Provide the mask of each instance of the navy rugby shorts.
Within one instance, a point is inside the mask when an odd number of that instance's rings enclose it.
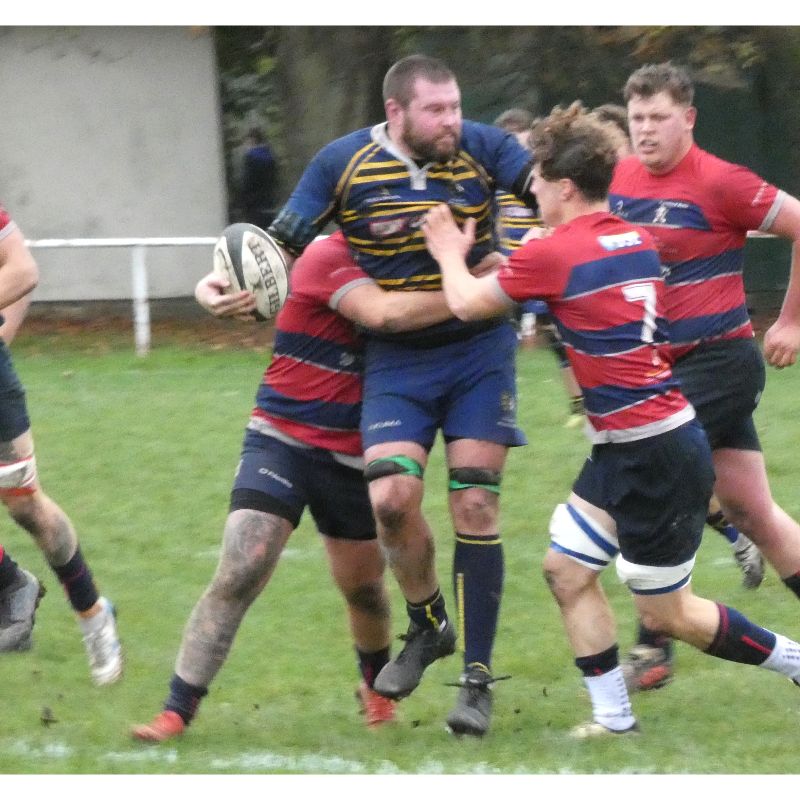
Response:
[[[681,382],[681,390],[694,407],[698,418],[705,429],[712,449],[726,448],[760,451],[761,447],[753,419],[753,415],[765,386],[766,374],[763,357],[755,338],[722,341],[699,346],[678,360],[673,367],[673,375]]]
[[[690,562],[699,547],[715,479],[710,449],[703,428],[694,420],[671,431],[634,442],[595,445],[572,489],[578,496],[607,512],[615,520],[620,553],[626,561],[638,565],[669,567]]]
[[[9,442],[30,429],[30,420],[27,412],[25,391],[15,371],[9,351],[5,343],[0,340],[0,441]]]
[[[296,528],[307,506],[320,533],[333,538],[352,540],[370,540],[376,538],[376,531],[363,472],[336,461],[329,451],[318,448],[301,448],[247,429],[231,494],[230,510],[249,509],[271,513],[286,519]]]
[[[507,446],[518,446],[528,443],[516,422],[516,385],[515,362],[517,343],[516,332],[510,324],[502,324],[462,341],[431,348],[419,348],[371,339],[367,347],[361,427],[364,448],[387,442],[410,441],[430,450],[439,429],[447,439],[464,438],[494,442]]]

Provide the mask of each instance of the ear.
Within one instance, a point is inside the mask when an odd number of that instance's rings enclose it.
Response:
[[[685,111],[685,121],[689,130],[693,129],[695,125],[697,117],[697,109],[693,106],[689,106]]]
[[[388,98],[384,104],[387,121],[392,122],[400,117],[403,110],[401,105],[395,98]]]
[[[575,183],[570,178],[563,178],[559,180],[560,193],[559,194],[561,201],[568,201],[573,198],[577,190]]]

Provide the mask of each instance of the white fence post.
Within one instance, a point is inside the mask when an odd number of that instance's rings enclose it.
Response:
[[[47,239],[26,241],[27,246],[34,249],[93,248],[132,248],[131,259],[131,282],[132,290],[134,337],[137,356],[145,356],[150,352],[151,338],[148,275],[146,257],[148,247],[213,246],[217,240],[215,237],[155,237],[153,238],[77,239]]]
[[[145,356],[149,353],[151,340],[150,319],[150,313],[148,297],[148,279],[146,259],[146,248],[141,244],[133,247],[131,264],[132,272],[132,282],[134,333],[136,353],[140,357]]]

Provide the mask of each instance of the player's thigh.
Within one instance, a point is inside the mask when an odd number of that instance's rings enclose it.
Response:
[[[517,343],[516,335],[510,325],[502,325],[463,343],[453,351],[449,366],[451,381],[443,412],[442,431],[448,440],[457,438],[481,440],[509,446],[519,446],[526,443],[525,436],[517,425],[517,404],[515,363]]]
[[[446,395],[449,378],[439,358],[439,349],[416,349],[383,342],[371,343],[367,350],[362,407],[361,430],[364,449],[368,451],[374,446],[396,442],[414,442],[427,451],[431,448],[441,421],[442,402]]]
[[[339,463],[331,453],[318,452],[308,476],[309,486],[308,506],[319,532],[330,539],[352,542],[372,541],[376,539],[376,528],[363,471]]]
[[[754,340],[743,339],[700,347],[677,361],[673,369],[674,376],[679,379],[682,391],[695,408],[698,419],[706,431],[712,450],[725,447],[754,450],[759,450],[760,446],[752,417],[764,389],[766,377],[762,354]]]
[[[29,500],[39,487],[34,454],[34,446],[27,409],[25,391],[16,373],[8,350],[5,344],[0,340],[0,499],[10,507]]]
[[[615,519],[622,560],[636,565],[666,567],[687,563],[692,560],[700,542],[714,481],[714,474],[708,442],[700,425],[692,421],[672,431],[637,442],[594,447],[593,457],[606,461],[603,491],[606,502],[601,506]]]
[[[226,520],[220,557],[212,584],[215,595],[239,598],[254,598],[264,587],[273,573],[294,526],[290,521],[279,515],[249,508],[237,508],[229,513]]]
[[[563,576],[558,583],[564,587],[581,587],[589,584],[593,579],[589,572],[599,573],[618,555],[619,547],[614,519],[601,507],[604,501],[600,492],[591,491],[592,486],[600,482],[603,465],[588,458],[574,486],[583,491],[585,497],[573,490],[566,503],[556,505],[549,523],[550,545],[545,558],[544,569],[554,577]],[[576,568],[572,568],[569,562],[575,563]],[[556,586],[552,581],[551,590]]]
[[[7,452],[8,446],[30,429],[30,421],[27,410],[25,390],[15,370],[8,347],[0,339],[0,441]]]
[[[313,465],[310,460],[313,450],[296,447],[269,436],[248,430],[245,435],[230,497],[230,511],[248,509],[276,515],[290,522],[292,527],[296,527],[309,500],[309,480]]]
[[[716,475],[715,493],[726,514],[743,514],[754,519],[766,519],[770,516],[773,503],[763,454],[759,451],[727,448],[713,450],[713,457]]]

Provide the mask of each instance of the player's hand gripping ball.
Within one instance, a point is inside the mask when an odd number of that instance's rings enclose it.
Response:
[[[246,223],[236,223],[225,228],[213,249],[213,269],[216,274],[228,280],[229,284],[226,294],[245,290],[251,291],[256,297],[256,318],[263,321],[273,320],[285,302],[288,291],[288,270],[282,253],[272,238],[264,231],[256,226]]]

